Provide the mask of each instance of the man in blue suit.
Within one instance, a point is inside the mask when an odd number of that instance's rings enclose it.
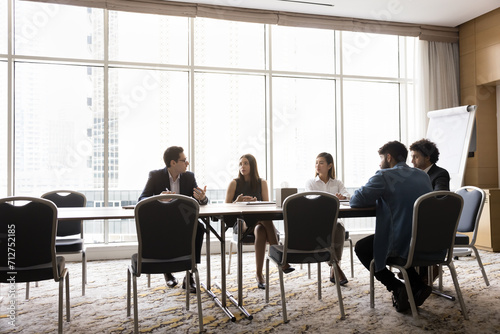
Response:
[[[413,206],[416,199],[422,195],[432,191],[430,180],[426,173],[418,169],[409,167],[406,163],[408,151],[404,145],[397,141],[391,141],[381,147],[378,152],[381,158],[380,169],[369,179],[367,183],[354,193],[350,200],[351,207],[365,207],[376,206],[376,222],[375,233],[358,241],[355,247],[356,254],[364,266],[369,270],[371,260],[375,259],[375,278],[385,285],[388,290],[392,292],[393,304],[398,312],[402,312],[410,308],[405,286],[386,266],[387,259],[398,260],[404,263],[408,256],[412,227]],[[424,283],[414,268],[410,268],[408,272],[416,304],[420,307],[433,290]]]
[[[182,147],[173,146],[166,149],[163,157],[166,167],[162,169],[151,171],[145,187],[138,200],[161,194],[180,194],[193,197],[202,205],[208,204],[208,199],[206,196],[206,186],[202,189],[198,187],[194,173],[187,171],[189,163]],[[196,262],[200,263],[202,244],[205,230],[203,224],[198,223],[196,238]],[[178,284],[178,280],[170,273],[164,273],[167,287],[173,288]],[[189,283],[191,292],[196,292],[196,287],[191,273],[188,282],[185,276],[182,287],[185,289]]]

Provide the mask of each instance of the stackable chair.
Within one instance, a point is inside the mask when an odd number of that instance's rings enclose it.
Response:
[[[82,296],[85,296],[85,286],[87,282],[87,269],[86,252],[83,234],[83,220],[64,220],[58,222],[56,245],[56,254],[72,254],[81,253],[82,259]],[[85,194],[76,191],[66,190],[58,190],[45,193],[40,197],[50,200],[58,207],[85,207],[87,202]],[[29,282],[27,288],[27,293],[29,286]]]
[[[333,235],[337,222],[339,207],[339,199],[330,193],[317,191],[315,192],[304,192],[292,195],[286,198],[283,204],[283,212],[285,236],[283,245],[271,245],[269,251],[266,262],[266,302],[269,302],[269,262],[272,261],[278,266],[283,314],[283,321],[288,323],[286,307],[286,301],[283,277],[283,266],[288,263],[317,263],[318,273],[318,299],[321,299],[321,263],[326,262],[332,265],[334,269],[338,301],[341,315],[341,319],[345,319],[342,297],[339,281],[339,273],[334,251]]]
[[[430,193],[422,195],[415,201],[414,205],[411,237],[408,257],[405,261],[387,261],[387,265],[398,269],[402,272],[409,301],[413,317],[418,320],[418,313],[408,275],[406,270],[411,267],[416,267],[438,265],[440,266],[447,265],[450,271],[461,307],[464,318],[468,319],[465,305],[458,282],[457,275],[453,262],[453,249],[455,240],[455,236],[463,204],[463,200],[461,196],[449,191],[435,191]],[[370,267],[370,306],[374,308],[374,261],[372,260]]]
[[[130,317],[131,295],[131,278],[133,285],[134,322],[134,333],[138,333],[138,307],[137,278],[144,274],[163,274],[167,272],[174,272],[185,271],[188,278],[189,271],[195,274],[199,326],[200,332],[203,331],[203,321],[199,275],[196,264],[195,247],[195,240],[198,223],[199,205],[193,198],[182,195],[169,194],[153,196],[139,202],[135,208],[135,215],[138,243],[138,253],[132,255],[131,264],[127,271],[127,317]],[[189,310],[190,289],[186,288],[186,309]]]
[[[474,251],[475,256],[482,273],[482,275],[487,286],[489,286],[489,282],[477,248],[475,246],[479,223],[485,200],[485,193],[482,189],[472,186],[465,186],[456,190],[455,192],[464,198],[464,205],[457,231],[458,232],[455,239],[455,246],[453,254],[454,258],[457,259],[462,256],[468,256]],[[472,233],[472,237],[470,238],[465,233]]]
[[[65,259],[61,256],[56,256],[55,245],[57,222],[57,208],[53,203],[47,200],[33,197],[10,197],[0,199],[0,251],[5,255],[0,257],[0,283],[12,283],[12,276],[16,283],[32,282],[52,279],[59,283],[58,316],[58,334],[63,332],[63,300],[64,280],[66,283],[66,321],[70,322],[70,304],[69,275],[68,270],[65,266]],[[27,317],[25,321],[29,322],[29,314],[18,314],[18,317]],[[8,254],[13,254],[13,258],[9,258]]]

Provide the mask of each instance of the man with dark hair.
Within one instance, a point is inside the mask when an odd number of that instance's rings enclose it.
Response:
[[[421,140],[414,142],[409,148],[411,152],[411,161],[415,168],[418,168],[425,171],[429,176],[434,191],[443,190],[450,190],[449,186],[450,176],[447,170],[437,166],[436,163],[439,158],[439,151],[436,144],[426,139],[421,139]]]
[[[198,187],[194,173],[187,171],[189,163],[182,147],[173,146],[166,149],[163,156],[166,167],[162,169],[151,171],[145,187],[138,200],[161,194],[180,194],[193,197],[202,205],[208,204],[208,199],[205,194],[206,190],[206,186],[202,189]],[[196,238],[196,262],[200,263],[204,232],[204,228],[202,224],[198,223]],[[167,286],[171,288],[175,287],[178,283],[177,279],[170,273],[164,273]],[[191,292],[196,292],[196,287],[191,273],[188,284],[186,276],[184,279],[182,287],[185,289],[189,284]]]
[[[386,266],[387,259],[405,262],[408,256],[409,246],[411,236],[413,208],[415,200],[422,195],[432,191],[430,180],[426,173],[418,169],[409,167],[406,163],[408,152],[405,146],[397,141],[391,141],[381,147],[378,152],[381,158],[380,169],[369,179],[367,183],[355,192],[350,201],[351,208],[376,206],[376,221],[375,234],[365,237],[356,243],[355,250],[358,257],[364,266],[369,270],[371,261],[375,259],[375,278],[385,285],[388,291],[392,291],[393,304],[398,312],[402,312],[410,308],[405,286]],[[423,282],[414,268],[409,268],[408,272],[416,304],[420,307],[433,290]]]

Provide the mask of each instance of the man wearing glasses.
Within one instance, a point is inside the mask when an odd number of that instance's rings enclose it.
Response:
[[[138,201],[151,196],[162,194],[180,194],[193,197],[202,205],[208,204],[208,199],[206,196],[206,186],[202,189],[198,187],[194,173],[187,171],[189,163],[182,147],[172,146],[165,150],[163,157],[166,167],[162,169],[151,171],[148,178],[146,185],[139,198]],[[202,243],[203,245],[204,227],[199,222],[196,238],[196,262],[200,263]],[[164,273],[167,287],[173,288],[178,284],[178,280],[170,273]],[[193,278],[191,274],[187,283],[188,277],[185,277],[182,287],[185,289],[189,284],[190,288],[190,292],[196,292],[196,286]]]

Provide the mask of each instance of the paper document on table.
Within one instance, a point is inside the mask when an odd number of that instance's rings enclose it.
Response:
[[[246,202],[247,205],[253,205],[270,204],[276,204],[276,202],[272,201],[249,201],[251,202]]]

